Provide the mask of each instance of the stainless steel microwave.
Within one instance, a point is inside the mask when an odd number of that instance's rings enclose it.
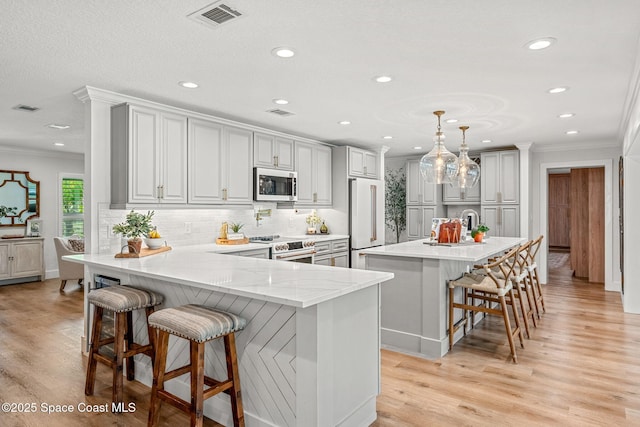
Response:
[[[262,168],[254,168],[254,201],[297,201],[297,173],[293,171],[286,171]]]

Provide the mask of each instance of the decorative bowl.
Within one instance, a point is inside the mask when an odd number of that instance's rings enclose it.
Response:
[[[165,245],[165,241],[164,238],[150,238],[146,237],[148,238],[144,238],[145,244],[151,249],[157,249]]]

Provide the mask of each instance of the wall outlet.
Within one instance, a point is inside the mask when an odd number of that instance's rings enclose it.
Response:
[[[184,225],[184,232],[187,233],[191,233],[192,231],[192,223],[190,222],[185,222]]]

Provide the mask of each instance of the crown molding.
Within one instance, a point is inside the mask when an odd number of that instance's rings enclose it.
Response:
[[[617,148],[622,149],[622,143],[611,140],[603,142],[593,140],[595,141],[587,141],[564,143],[556,143],[552,145],[546,145],[534,144],[531,151],[536,152],[548,152],[571,151],[577,151],[597,149],[602,149]]]

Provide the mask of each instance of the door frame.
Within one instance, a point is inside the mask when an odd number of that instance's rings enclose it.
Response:
[[[540,229],[545,236],[548,236],[548,170],[560,168],[577,168],[604,167],[604,221],[605,239],[604,280],[605,290],[610,291],[621,291],[620,283],[614,283],[613,278],[613,236],[614,232],[613,213],[613,163],[612,159],[603,159],[601,160],[580,160],[549,163],[542,163],[540,166],[540,198],[539,203],[540,209],[539,213],[540,217]],[[544,239],[539,255],[540,278],[542,283],[547,283],[548,279],[548,239]]]

